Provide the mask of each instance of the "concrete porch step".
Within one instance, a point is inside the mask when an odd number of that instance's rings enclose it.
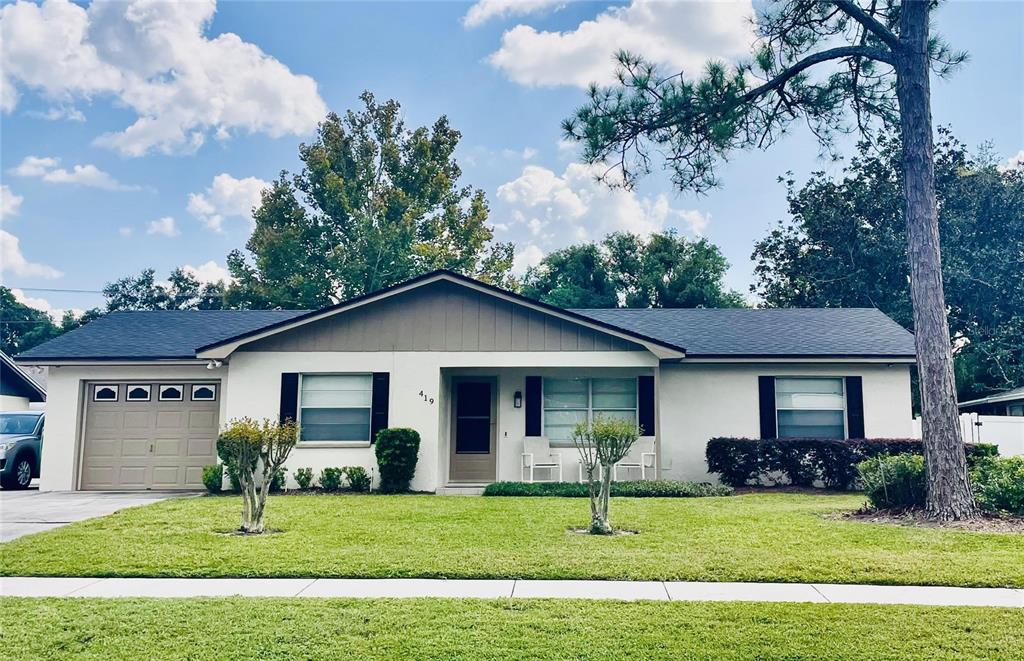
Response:
[[[486,484],[449,484],[445,486],[437,488],[436,495],[453,496],[478,496],[483,494]]]

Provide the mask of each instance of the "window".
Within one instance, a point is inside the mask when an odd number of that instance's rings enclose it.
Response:
[[[191,395],[192,401],[214,401],[216,398],[216,385],[208,384],[198,384],[192,386]]]
[[[99,402],[108,401],[117,401],[118,397],[118,385],[97,385],[94,389],[93,401]]]
[[[150,401],[151,393],[151,386],[147,385],[127,385],[126,400],[132,402],[146,402]]]
[[[369,442],[371,422],[372,378],[370,374],[349,375],[303,374],[301,378],[299,419],[301,430],[301,441],[346,441]]]
[[[637,391],[635,378],[562,379],[544,378],[543,383],[544,435],[554,444],[571,444],[571,435],[575,425],[582,422],[588,424],[597,416],[625,419],[635,424],[637,419]]]
[[[775,391],[778,432],[779,438],[809,437],[842,439],[846,437],[844,379],[840,378],[775,378]]]
[[[183,397],[184,385],[161,385],[159,388],[159,401],[182,401]]]
[[[1007,414],[1010,416],[1024,416],[1024,404],[1012,404],[1008,405],[1008,409]]]

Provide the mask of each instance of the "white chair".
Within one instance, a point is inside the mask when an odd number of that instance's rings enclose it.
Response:
[[[584,465],[582,459],[577,459],[578,467],[578,483],[584,483]],[[600,480],[603,474],[603,470],[601,465],[597,465],[597,479]]]
[[[619,481],[618,472],[620,468],[626,471],[631,470],[639,470],[641,480],[646,480],[648,471],[652,472],[655,478],[657,477],[656,468],[656,455],[654,451],[654,443],[653,439],[640,439],[634,445],[629,454],[624,459],[613,466],[613,481]]]
[[[535,470],[550,470],[550,481],[555,481],[554,477],[557,471],[557,482],[562,482],[562,472],[561,453],[552,451],[547,439],[539,437],[526,437],[524,441],[524,451],[522,455],[522,464],[521,468],[523,481],[535,482]]]

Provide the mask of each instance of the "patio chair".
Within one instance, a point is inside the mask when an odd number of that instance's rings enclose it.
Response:
[[[656,479],[656,457],[653,439],[641,439],[636,442],[627,457],[613,466],[613,481],[619,481],[619,470],[639,470],[641,480],[646,480],[648,471],[652,472]]]
[[[553,481],[557,472],[557,482],[562,482],[562,472],[561,453],[552,451],[546,438],[534,437],[526,437],[524,441],[524,449],[521,468],[523,481],[534,483],[536,470],[548,470],[550,475],[549,481]]]

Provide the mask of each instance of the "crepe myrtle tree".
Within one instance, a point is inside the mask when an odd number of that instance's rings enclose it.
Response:
[[[571,438],[580,455],[581,463],[586,479],[591,510],[591,521],[589,532],[593,534],[607,535],[613,532],[609,516],[609,503],[612,473],[614,465],[625,458],[639,437],[639,431],[635,423],[626,420],[597,416],[592,424],[580,423],[574,427]]]
[[[698,78],[681,73],[665,76],[641,56],[620,52],[618,84],[610,87],[591,86],[588,103],[562,124],[567,137],[583,142],[583,160],[611,164],[605,176],[609,183],[628,186],[650,171],[650,151],[661,153],[678,189],[702,192],[718,184],[715,167],[735,149],[768,148],[802,118],[827,152],[834,153],[834,136],[856,131],[868,138],[885,126],[899,127],[914,328],[919,370],[927,485],[926,511],[941,521],[968,518],[976,515],[958,423],[953,364],[943,290],[934,176],[933,134],[930,101],[930,73],[946,77],[966,59],[931,32],[930,19],[937,2],[918,0],[778,0],[762,5],[755,18],[756,41],[750,59],[733,65],[710,61]]]
[[[231,420],[218,437],[217,446],[219,458],[236,469],[243,502],[240,532],[244,534],[262,534],[265,530],[265,514],[268,495],[272,487],[273,477],[283,466],[290,452],[298,440],[299,429],[296,423],[290,420],[279,422],[267,419],[259,421],[248,418]]]

